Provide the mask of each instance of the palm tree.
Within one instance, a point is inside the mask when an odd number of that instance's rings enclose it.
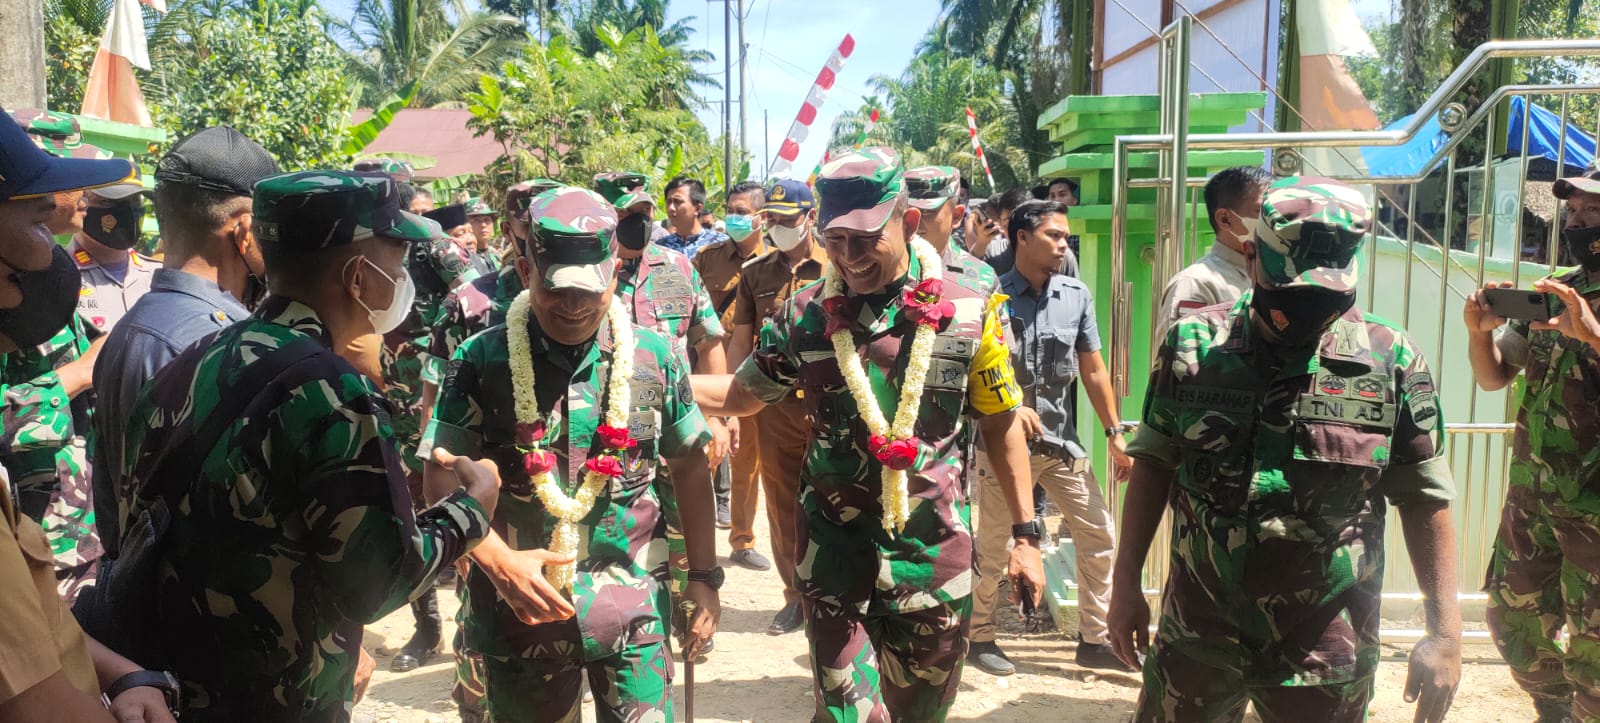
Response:
[[[498,72],[501,63],[515,56],[526,37],[518,18],[469,9],[466,0],[359,0],[348,30],[355,48],[349,65],[353,80],[359,84],[362,104],[371,105],[381,101],[384,96],[415,80],[420,88],[412,107],[432,107],[459,103],[466,93],[477,88],[480,74]]]

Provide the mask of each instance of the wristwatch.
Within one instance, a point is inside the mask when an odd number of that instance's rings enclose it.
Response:
[[[1011,534],[1013,538],[1022,538],[1027,537],[1032,539],[1036,542],[1043,538],[1044,527],[1041,521],[1037,517],[1026,523],[1012,525]]]
[[[178,717],[181,687],[179,681],[168,671],[140,670],[125,675],[119,678],[104,690],[101,697],[104,705],[109,709],[113,700],[128,690],[139,687],[151,687],[162,691],[168,707],[174,717]]]
[[[725,582],[725,570],[719,566],[714,566],[708,570],[688,570],[687,577],[688,582],[699,582],[705,584],[714,591],[719,591]]]
[[[1133,431],[1133,425],[1127,423],[1123,423],[1115,426],[1105,428],[1104,432],[1107,439]]]

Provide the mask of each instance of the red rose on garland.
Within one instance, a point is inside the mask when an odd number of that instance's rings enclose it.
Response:
[[[605,446],[611,449],[624,450],[634,448],[637,444],[627,428],[615,427],[603,424],[598,427],[597,433]]]
[[[925,279],[915,286],[904,291],[902,297],[902,303],[908,318],[915,323],[928,325],[936,329],[947,319],[955,316],[955,307],[953,302],[943,299],[942,290],[942,281],[938,279]]]
[[[622,463],[617,457],[609,455],[590,457],[585,463],[585,467],[591,471],[612,478],[620,477],[623,473]]]
[[[884,466],[897,470],[905,470],[914,466],[919,451],[920,443],[915,437],[907,439],[889,441],[879,436],[873,436],[869,444],[874,455]]]
[[[524,471],[530,476],[539,476],[553,469],[556,464],[556,456],[551,452],[536,449],[525,453],[523,460]]]
[[[852,328],[859,314],[859,310],[855,301],[845,296],[837,296],[826,299],[822,304],[827,318],[824,335],[830,337],[839,331],[848,330]]]

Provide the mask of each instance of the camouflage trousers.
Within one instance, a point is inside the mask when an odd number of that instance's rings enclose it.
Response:
[[[1143,671],[1143,687],[1133,720],[1137,723],[1204,721],[1208,723],[1233,723],[1243,719],[1247,702],[1251,703],[1263,723],[1311,720],[1309,711],[1316,711],[1314,719],[1328,723],[1358,723],[1365,720],[1368,704],[1373,692],[1375,672],[1345,682],[1307,686],[1255,685],[1246,682],[1239,668],[1223,669],[1190,658],[1172,647],[1157,644],[1146,659]]]
[[[1519,686],[1531,695],[1541,712],[1570,711],[1574,720],[1600,720],[1600,513],[1568,509],[1540,496],[1531,485],[1512,485],[1508,491],[1483,588],[1488,597],[1487,621],[1496,645]],[[1565,649],[1557,642],[1563,625],[1569,637]]]
[[[814,721],[869,721],[877,723],[892,721],[944,721],[955,699],[968,646],[971,598],[965,597],[938,607],[907,613],[863,616],[858,612],[806,599],[802,605],[805,611],[816,702]]]
[[[469,646],[466,634],[466,619],[470,608],[466,582],[469,576],[469,562],[463,557],[458,563],[457,590],[461,603],[457,613],[457,630],[452,643],[456,675],[451,697],[456,704],[463,723],[480,723],[486,720],[484,662],[483,656]]]
[[[483,656],[487,720],[496,723],[576,723],[581,720],[582,684],[585,675],[595,702],[595,720],[601,723],[665,723],[672,720],[672,661],[665,641],[625,646],[620,654],[594,661],[585,661],[581,643],[573,639],[567,654],[547,657],[514,658]]]

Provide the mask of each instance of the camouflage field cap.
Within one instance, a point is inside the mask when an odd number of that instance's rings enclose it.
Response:
[[[1590,165],[1580,176],[1559,179],[1552,185],[1552,194],[1559,199],[1568,199],[1573,192],[1583,192],[1600,194],[1600,160],[1595,163]]]
[[[479,197],[472,197],[467,200],[465,204],[468,216],[494,216],[497,212]]]
[[[561,182],[544,178],[535,178],[515,184],[507,189],[504,204],[507,213],[511,216],[525,222],[529,220],[529,210],[534,198],[543,193],[564,186]]]
[[[532,228],[532,256],[547,289],[576,289],[599,293],[607,289],[615,274],[616,263],[613,251],[613,234],[617,221],[617,215],[612,205],[597,193],[577,187],[564,187],[544,192],[535,198],[530,208]]]
[[[653,209],[655,205],[653,196],[648,192],[649,178],[643,174],[634,172],[609,172],[596,175],[593,180],[595,189],[600,195],[613,204],[616,209],[625,210],[640,203],[650,203]]]
[[[1260,261],[1267,277],[1279,287],[1314,286],[1340,291],[1354,291],[1358,278],[1356,257],[1370,226],[1370,209],[1360,192],[1338,181],[1326,178],[1301,176],[1280,179],[1269,186],[1263,200],[1261,220],[1255,234]]]
[[[948,166],[923,166],[906,171],[904,176],[906,189],[909,197],[908,205],[919,209],[936,211],[956,197],[960,187],[960,173],[958,169]]]
[[[119,183],[129,178],[133,172],[132,164],[126,159],[97,159],[65,158],[52,155],[41,148],[37,139],[8,117],[0,122],[0,201],[39,198],[61,192],[96,188]]]
[[[376,157],[359,160],[354,163],[352,170],[359,172],[374,172],[387,174],[395,181],[403,183],[411,183],[414,177],[414,170],[412,165],[408,162],[386,157]]]
[[[845,228],[870,233],[877,232],[885,227],[904,190],[902,165],[897,152],[885,147],[868,147],[841,155],[824,165],[816,181],[818,204],[818,228],[823,231],[833,227]]]
[[[8,112],[13,120],[26,131],[36,145],[51,155],[62,158],[101,159],[111,158],[112,154],[97,147],[83,142],[79,124],[75,116],[65,113],[35,109],[24,109]]]
[[[424,242],[438,237],[437,224],[400,209],[398,185],[389,175],[375,172],[305,171],[269,177],[255,185],[253,203],[255,235],[264,243],[304,251],[321,250],[368,239],[380,235],[408,241]]]
[[[766,192],[766,198],[763,210],[768,213],[779,216],[792,216],[807,212],[815,207],[814,196],[809,186],[803,181],[792,179],[778,179],[769,186]]]

